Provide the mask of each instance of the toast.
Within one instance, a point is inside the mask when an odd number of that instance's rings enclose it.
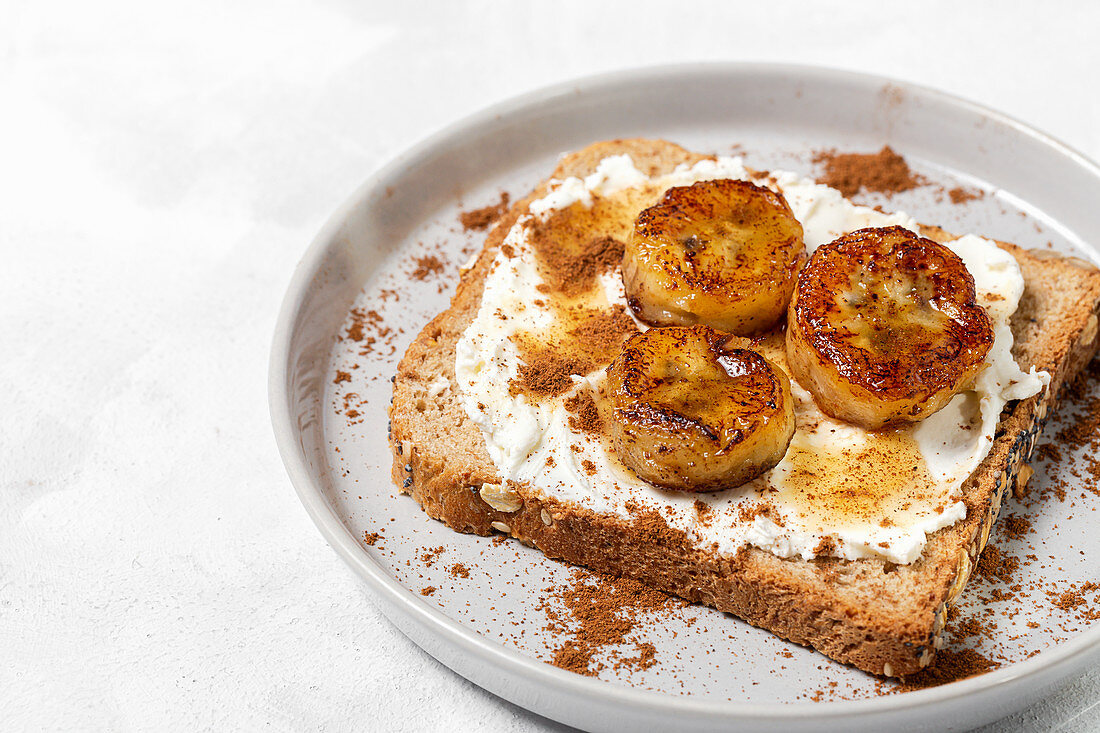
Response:
[[[878,559],[785,559],[747,544],[731,555],[697,547],[682,531],[670,527],[657,511],[641,512],[628,519],[514,487],[519,494],[490,504],[477,489],[500,480],[479,428],[468,416],[456,391],[433,389],[441,375],[455,385],[456,343],[477,313],[489,268],[509,231],[531,203],[547,194],[550,180],[590,174],[605,157],[626,153],[643,173],[655,176],[706,158],[660,140],[619,140],[599,143],[564,157],[551,176],[498,220],[475,264],[464,272],[449,309],[432,319],[409,347],[398,367],[390,413],[394,481],[430,515],[458,531],[487,535],[497,530],[543,551],[547,556],[618,576],[631,577],[663,591],[733,614],[752,624],[871,673],[894,677],[912,674],[933,663],[950,606],[961,592],[986,542],[1007,490],[1023,488],[1032,472],[1025,463],[1060,388],[1088,363],[1098,348],[1097,312],[1100,307],[1100,271],[1084,261],[998,242],[1019,262],[1026,289],[1010,325],[1015,339],[1013,355],[1023,369],[1033,366],[1050,372],[1050,387],[1034,397],[1009,403],[1002,412],[990,452],[961,488],[967,517],[931,534],[919,559],[903,566]],[[922,234],[940,242],[954,238],[938,227],[924,226]]]

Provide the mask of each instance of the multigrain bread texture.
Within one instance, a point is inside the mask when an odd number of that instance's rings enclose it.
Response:
[[[931,535],[921,558],[905,567],[880,560],[784,559],[748,545],[731,556],[694,547],[684,533],[670,528],[658,513],[641,511],[629,520],[525,493],[522,487],[502,487],[478,427],[468,418],[454,387],[437,395],[431,386],[441,375],[455,385],[455,344],[478,311],[486,274],[505,236],[531,202],[547,193],[545,182],[511,208],[494,227],[476,263],[463,274],[450,308],[433,319],[413,342],[398,366],[390,415],[394,481],[432,516],[458,531],[487,535],[497,530],[542,550],[547,556],[608,573],[638,579],[655,588],[728,612],[782,637],[869,672],[889,676],[910,675],[933,663],[951,605],[958,598],[984,547],[1007,490],[1022,490],[1032,472],[1026,464],[1046,416],[1054,408],[1058,391],[1092,358],[1097,348],[1097,310],[1100,305],[1100,272],[1084,261],[1001,243],[1020,263],[1026,290],[1011,324],[1015,338],[1014,355],[1021,366],[1048,370],[1052,378],[1048,391],[1008,405],[1002,414],[991,452],[963,486],[966,518]],[[627,153],[646,175],[660,175],[705,157],[661,140],[621,140],[599,143],[563,158],[551,178],[588,175],[605,156]],[[953,238],[940,228],[927,226],[922,233],[940,242]]]

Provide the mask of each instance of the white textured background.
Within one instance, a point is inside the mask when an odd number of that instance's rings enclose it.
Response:
[[[129,729],[420,730],[555,730],[556,726],[488,695],[441,667],[395,631],[306,518],[283,472],[267,420],[266,364],[276,311],[294,265],[325,218],[373,168],[431,131],[496,100],[571,77],[636,65],[713,59],[805,62],[873,72],[931,85],[1001,109],[1100,159],[1099,5],[1092,3],[662,2],[448,3],[350,2],[0,2],[0,725],[2,729]],[[1092,673],[1037,707],[998,724],[997,730],[1100,729],[1100,675]]]

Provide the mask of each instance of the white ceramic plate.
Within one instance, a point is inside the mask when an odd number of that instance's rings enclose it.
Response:
[[[458,211],[494,202],[502,189],[520,197],[552,168],[558,155],[597,140],[631,136],[663,137],[700,151],[727,152],[739,145],[751,166],[814,173],[813,150],[873,151],[889,142],[920,173],[944,188],[924,187],[894,197],[861,199],[911,213],[921,221],[1037,247],[1046,246],[1097,260],[1097,250],[1083,238],[1100,229],[1100,170],[1066,147],[1004,116],[940,93],[875,77],[804,67],[741,64],[680,66],[624,72],[557,86],[507,102],[450,126],[376,172],[326,224],[297,268],[282,309],[271,356],[270,397],[275,433],[292,482],[324,537],[372,589],[386,615],[428,653],[480,686],[544,716],[586,729],[753,730],[765,728],[875,730],[890,726],[964,729],[1020,710],[1100,657],[1100,632],[1043,603],[1042,588],[1091,578],[1100,544],[1091,528],[1087,493],[1073,488],[1065,501],[1033,500],[1030,508],[1010,501],[1002,513],[1029,515],[1034,529],[1026,539],[995,536],[993,541],[1011,555],[1035,554],[1018,573],[1039,588],[1031,598],[997,602],[978,582],[967,589],[963,613],[1017,611],[978,649],[1004,656],[1010,662],[991,673],[931,689],[883,696],[877,680],[712,610],[692,607],[678,618],[648,617],[637,632],[657,647],[657,664],[648,670],[606,670],[597,678],[580,676],[543,663],[556,640],[543,629],[547,618],[535,607],[544,587],[568,582],[571,570],[517,544],[457,534],[427,517],[391,484],[386,434],[389,377],[405,347],[430,316],[446,307],[459,265],[484,240],[457,227]],[[378,310],[384,326],[367,324],[376,341],[366,355],[363,342],[341,339],[352,306]],[[412,257],[437,255],[447,270],[416,279]],[[951,204],[943,190],[958,185],[984,192],[984,197],[962,206]],[[1032,496],[1050,496],[1048,472],[1038,471]],[[454,577],[447,569],[459,561],[470,568],[469,578]],[[378,531],[383,538],[373,546],[363,542],[365,533]],[[445,548],[434,562],[421,558],[432,547]]]

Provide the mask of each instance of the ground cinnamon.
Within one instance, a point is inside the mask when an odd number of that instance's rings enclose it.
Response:
[[[695,510],[699,521],[703,526],[710,526],[714,518],[714,513],[711,506],[699,500],[695,500],[693,504]]]
[[[564,407],[570,414],[568,420],[570,428],[576,432],[588,434],[598,434],[602,429],[602,421],[592,393],[588,390],[582,390],[575,395],[565,400]]]
[[[583,376],[609,363],[614,357],[623,341],[628,335],[637,331],[636,325],[620,305],[612,309],[574,308],[563,314],[560,320],[567,324],[565,333],[553,339],[546,334],[516,334],[511,338],[517,345],[523,362],[519,365],[516,377],[509,382],[510,393],[551,396],[563,394],[574,386],[572,376]]]
[[[949,189],[947,193],[952,204],[963,204],[973,200],[979,199],[984,197],[984,192],[980,191],[974,191],[960,187]]]
[[[435,561],[446,549],[443,545],[426,550],[419,555],[419,559],[424,563],[426,567],[431,567]]]
[[[509,206],[510,197],[508,193],[502,191],[499,203],[460,213],[458,218],[465,231],[480,231],[487,228],[503,215]]]
[[[349,323],[342,338],[359,343],[359,355],[364,356],[376,353],[377,346],[390,346],[388,353],[378,353],[377,356],[386,356],[395,353],[396,349],[395,339],[401,334],[400,329],[396,330],[385,324],[383,317],[376,309],[352,308],[349,314]]]
[[[1019,567],[1019,560],[1003,553],[995,546],[988,544],[982,552],[976,568],[979,575],[987,579],[997,579],[1007,584],[1012,584],[1012,576]]]
[[[846,197],[854,196],[862,190],[889,195],[911,189],[923,184],[925,180],[912,172],[904,158],[887,145],[878,152],[870,154],[842,153],[832,150],[818,152],[813,158],[814,163],[824,166],[823,174],[818,178],[820,182],[837,189]]]
[[[533,222],[528,229],[528,238],[539,259],[543,276],[550,289],[572,297],[588,291],[596,285],[598,275],[618,267],[622,260],[625,245],[622,241],[613,237],[595,233],[591,229],[571,220],[563,211],[542,221]]]
[[[1024,516],[1016,515],[1011,515],[1003,518],[999,521],[1001,527],[1009,538],[1013,540],[1020,540],[1031,532],[1032,528],[1030,520]]]
[[[959,650],[943,649],[937,653],[935,665],[915,675],[905,678],[894,690],[898,692],[907,692],[945,684],[981,674],[996,668],[998,664],[973,649],[963,649]]]
[[[643,613],[661,611],[683,605],[679,601],[638,581],[596,573],[574,570],[568,586],[546,588],[548,596],[541,601],[539,608],[545,612],[548,620],[544,629],[558,636],[562,641],[551,650],[551,664],[582,675],[595,676],[609,664],[596,658],[603,655],[616,669],[646,669],[654,665],[656,649],[652,643],[630,638]],[[633,641],[638,654],[634,656],[625,656],[614,648]]]
[[[415,280],[422,281],[431,276],[441,274],[445,268],[443,261],[438,257],[434,255],[423,255],[415,258],[416,267],[409,275]]]

